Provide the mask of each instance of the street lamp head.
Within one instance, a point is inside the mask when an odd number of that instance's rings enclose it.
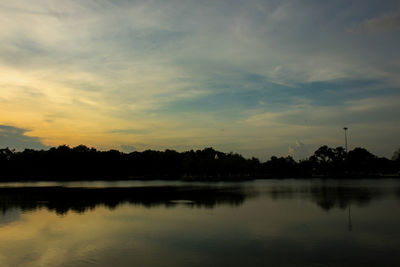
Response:
[[[346,127],[342,128],[346,131],[348,128]]]

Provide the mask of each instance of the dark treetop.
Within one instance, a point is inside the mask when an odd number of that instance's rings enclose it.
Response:
[[[400,157],[396,153],[391,160],[375,156],[363,148],[355,148],[347,153],[342,147],[332,148],[321,146],[310,158],[297,162],[291,157],[273,157],[264,163],[255,158],[247,159],[237,153],[224,153],[210,148],[194,151],[179,152],[171,150],[159,151],[148,150],[141,152],[123,153],[116,150],[101,151],[81,145],[73,148],[64,145],[46,150],[39,150],[26,149],[20,153],[8,148],[0,149],[0,181],[38,180],[110,180],[133,179],[199,180],[239,180],[261,178],[303,178],[320,177],[324,178],[333,177],[337,178],[356,177],[375,177],[398,176],[400,169]]]

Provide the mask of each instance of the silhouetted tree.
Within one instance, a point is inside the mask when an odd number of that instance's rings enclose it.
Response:
[[[374,159],[376,159],[376,156],[375,156],[364,148],[357,147],[348,153],[348,157],[347,161],[350,172],[351,170],[354,174],[355,173],[363,174],[371,171],[374,167]]]
[[[15,151],[16,150],[11,150],[7,147],[8,148],[0,149],[0,160],[9,160]]]
[[[0,179],[5,180],[95,180],[144,179],[158,179],[219,180],[227,179],[232,180],[258,178],[311,177],[346,177],[394,174],[399,171],[399,161],[398,157],[393,160],[377,157],[363,148],[356,148],[348,153],[341,147],[333,148],[322,146],[308,159],[297,162],[291,157],[273,157],[262,164],[257,158],[247,159],[236,153],[223,153],[210,147],[201,150],[181,152],[170,150],[160,151],[148,150],[141,152],[123,153],[117,150],[101,151],[82,145],[72,148],[63,145],[47,150],[40,150],[26,149],[20,153],[8,148],[0,149]]]
[[[323,145],[325,146],[321,146],[318,150],[315,151],[313,156],[315,159],[317,161],[321,163],[325,163],[333,161],[335,154],[332,148],[327,147],[329,146]]]

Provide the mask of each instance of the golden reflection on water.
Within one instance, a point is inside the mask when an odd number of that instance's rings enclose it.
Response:
[[[353,232],[348,232],[348,209],[338,207],[327,210],[323,209],[308,197],[296,196],[277,198],[266,193],[246,200],[240,206],[224,205],[217,205],[212,208],[194,207],[185,202],[173,206],[159,205],[148,207],[141,204],[120,204],[114,209],[101,205],[81,213],[70,210],[62,215],[44,207],[24,212],[17,209],[9,210],[0,215],[0,266],[181,266],[264,266],[268,264],[275,266],[365,266],[365,260],[371,262],[371,266],[380,262],[383,267],[398,262],[397,256],[400,251],[400,217],[398,212],[399,200],[392,195],[364,205],[352,205]]]

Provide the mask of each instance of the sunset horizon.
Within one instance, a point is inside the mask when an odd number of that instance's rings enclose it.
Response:
[[[210,147],[226,152],[237,152],[248,158],[253,156],[264,160],[274,156],[292,156],[298,159],[310,156],[319,146],[326,145],[332,147],[345,146],[343,127],[348,127],[348,149],[362,147],[379,156],[390,158],[400,145],[400,93],[399,62],[400,4],[396,1],[337,1],[328,3],[319,1],[255,1],[92,1],[3,1],[0,5],[0,147],[44,149],[61,145],[76,146],[81,144],[101,150],[117,149],[125,152],[170,149],[180,151]]]

